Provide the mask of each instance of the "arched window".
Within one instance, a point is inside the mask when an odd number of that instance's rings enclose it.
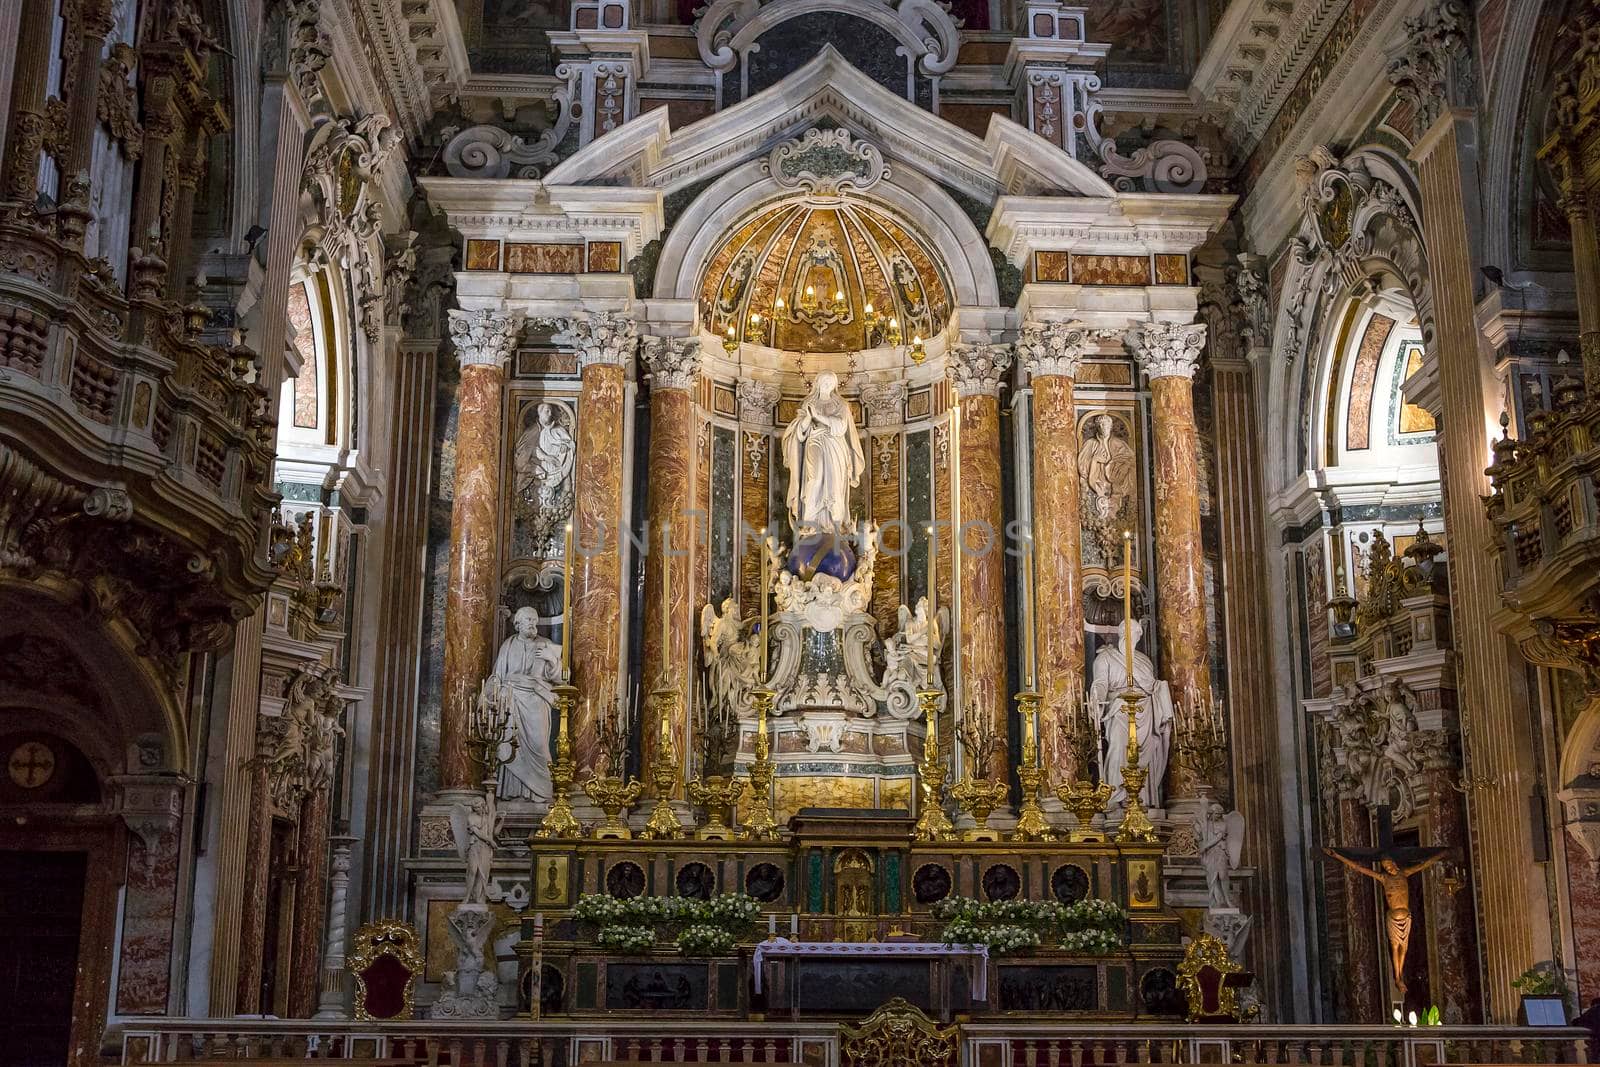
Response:
[[[319,272],[291,286],[286,312],[290,329],[291,343],[299,356],[300,371],[285,384],[279,423],[280,454],[292,454],[297,445],[338,445],[346,443],[349,422],[342,399],[345,393],[343,380],[348,361],[340,355],[349,339],[336,303],[331,296],[327,271]]]

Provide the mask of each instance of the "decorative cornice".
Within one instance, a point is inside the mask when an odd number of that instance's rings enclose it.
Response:
[[[521,332],[523,317],[521,311],[512,311],[502,314],[486,310],[468,311],[453,309],[449,311],[449,331],[461,366],[486,366],[503,367],[514,350]]]
[[[572,348],[577,353],[580,371],[594,365],[626,366],[638,347],[639,335],[636,320],[614,312],[583,312],[571,317],[547,318],[539,321],[556,327],[555,343]]]
[[[663,337],[646,337],[643,341],[642,356],[650,371],[650,381],[654,388],[687,390],[697,382],[700,376],[703,353],[698,337],[667,338]]]
[[[959,397],[981,396],[998,396],[1002,382],[1012,363],[1011,345],[987,343],[983,344],[957,344],[949,350],[946,374],[953,384]]]
[[[1032,378],[1055,376],[1075,378],[1080,361],[1093,345],[1094,333],[1085,323],[1078,321],[1044,323],[1034,322],[1025,323],[1016,346],[1020,364]]]
[[[1205,345],[1207,329],[1204,324],[1161,323],[1157,322],[1134,328],[1127,335],[1127,342],[1143,372],[1151,379],[1174,377],[1193,378]]]

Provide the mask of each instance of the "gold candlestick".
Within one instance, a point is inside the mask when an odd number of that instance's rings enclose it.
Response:
[[[1069,786],[1062,784],[1057,787],[1057,795],[1063,804],[1075,816],[1076,824],[1069,832],[1068,839],[1069,843],[1096,843],[1105,841],[1105,834],[1091,828],[1093,817],[1104,812],[1113,790],[1109,785],[1103,783],[1096,785],[1085,779],[1079,779]]]
[[[1143,694],[1131,686],[1121,696],[1129,725],[1129,736],[1126,762],[1123,773],[1123,784],[1125,798],[1123,818],[1116,838],[1121,842],[1150,843],[1158,840],[1156,830],[1146,814],[1140,794],[1148,776],[1148,771],[1139,765],[1139,751],[1136,722],[1137,711]]]
[[[643,790],[643,784],[635,777],[625,782],[621,777],[591,775],[582,785],[584,792],[596,806],[600,807],[605,816],[605,821],[592,829],[592,836],[597,839],[631,839],[632,833],[621,816],[637,802]]]
[[[752,700],[757,716],[757,730],[755,742],[755,759],[750,768],[748,778],[751,795],[751,806],[743,828],[747,837],[757,840],[776,839],[779,835],[772,795],[772,787],[775,770],[774,764],[771,760],[767,721],[775,700],[776,692],[762,685],[751,692]]]
[[[1019,712],[1025,725],[1021,765],[1017,772],[1021,788],[1022,800],[1013,837],[1025,841],[1046,841],[1053,838],[1054,832],[1045,817],[1039,802],[1045,775],[1041,763],[1037,732],[1034,724],[1040,698],[1038,693],[1029,691],[1016,694]]]
[[[541,839],[581,837],[582,828],[575,816],[570,802],[569,793],[575,777],[569,728],[570,709],[574,706],[577,691],[575,687],[565,684],[552,687],[559,718],[559,725],[555,759],[551,766],[552,796],[551,804],[534,836]]]
[[[684,836],[685,828],[671,803],[677,782],[679,764],[671,736],[670,722],[678,694],[668,687],[656,691],[653,695],[660,716],[661,728],[651,775],[655,796],[655,806],[641,836],[650,839],[675,839]]]
[[[940,756],[936,718],[940,692],[929,688],[919,692],[919,705],[925,716],[926,730],[923,760],[919,767],[920,811],[914,831],[915,839],[921,841],[941,841],[950,839],[954,828],[943,808],[945,766]]]
[[[747,786],[746,780],[718,775],[714,775],[703,779],[697,778],[688,783],[688,791],[692,800],[706,808],[707,821],[696,830],[694,835],[697,840],[718,841],[733,840],[736,835],[731,826],[723,820],[723,811],[734,808],[743,795]]]

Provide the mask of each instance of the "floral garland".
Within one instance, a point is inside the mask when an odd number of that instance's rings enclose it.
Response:
[[[1049,938],[1063,951],[1085,955],[1106,955],[1123,948],[1126,913],[1112,901],[1086,900],[1069,905],[1048,901],[1010,901],[988,902],[957,896],[936,903],[930,911],[935,919],[946,924],[941,937],[946,944],[985,944],[993,954],[1007,954],[1041,947]]]
[[[618,898],[605,894],[586,894],[580,897],[573,911],[573,918],[596,929],[595,942],[614,951],[636,954],[648,951],[656,942],[660,927],[678,928],[675,940],[680,953],[687,956],[725,955],[731,952],[740,937],[751,933],[760,915],[760,904],[746,894],[724,894],[704,901],[682,896]]]

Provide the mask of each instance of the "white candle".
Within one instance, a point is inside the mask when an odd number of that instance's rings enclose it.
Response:
[[[568,681],[571,676],[571,635],[572,629],[571,606],[571,593],[573,566],[573,524],[567,523],[565,529],[565,537],[563,585],[562,634],[562,666],[563,682]]]

